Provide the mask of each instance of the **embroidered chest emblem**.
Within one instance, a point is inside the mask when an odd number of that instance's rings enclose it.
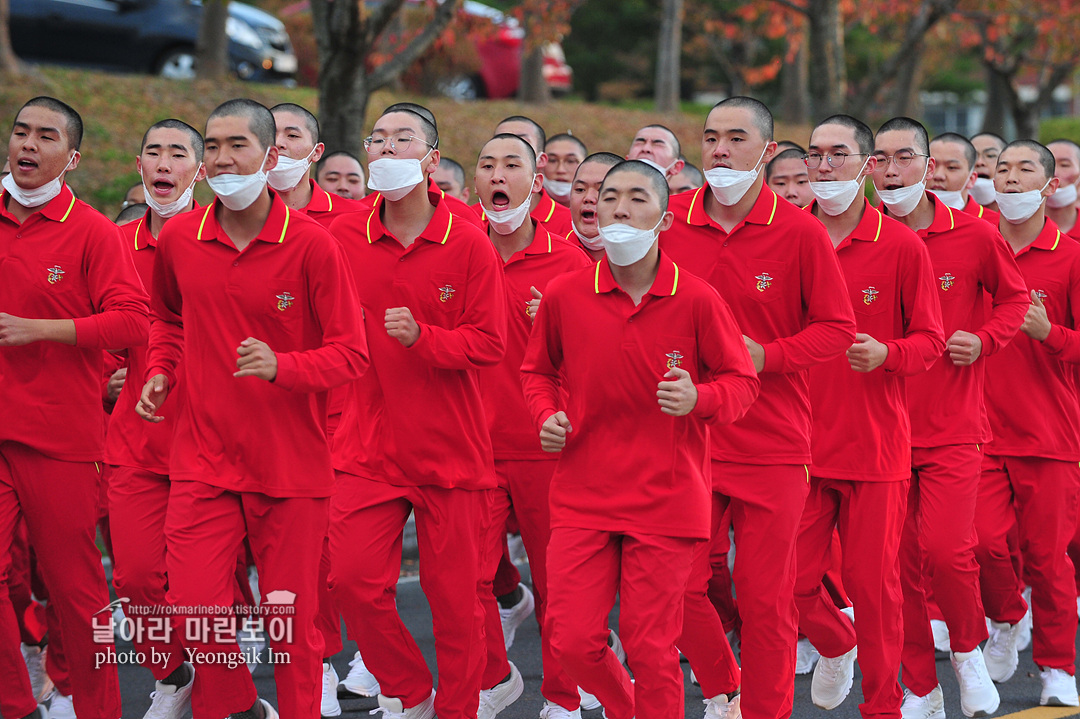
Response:
[[[55,265],[52,267],[47,269],[48,275],[47,279],[50,284],[55,284],[61,281],[65,272],[59,265]]]
[[[862,291],[863,295],[863,301],[865,305],[870,305],[877,300],[877,298],[880,293],[873,285]]]
[[[763,273],[755,277],[758,281],[755,288],[760,292],[763,292],[770,287],[774,278],[766,272],[761,272]]]
[[[950,273],[946,272],[944,275],[938,278],[941,282],[940,288],[944,291],[948,291],[954,286],[956,278]]]
[[[282,294],[275,296],[278,300],[277,307],[278,311],[284,311],[293,305],[295,298],[288,291],[284,291]]]
[[[673,351],[665,355],[668,359],[666,365],[668,369],[670,369],[681,366],[684,356],[677,350],[673,350]]]
[[[1046,292],[1042,290],[1035,290],[1036,295],[1040,301],[1044,301],[1048,296]]]
[[[456,291],[449,283],[438,289],[440,293],[439,298],[440,302],[446,302],[452,299]]]

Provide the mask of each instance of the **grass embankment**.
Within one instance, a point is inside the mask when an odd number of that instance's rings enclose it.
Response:
[[[319,93],[311,88],[289,88],[238,82],[172,81],[146,76],[118,75],[51,67],[36,67],[25,78],[0,78],[0,123],[6,136],[20,104],[37,95],[52,95],[69,103],[82,114],[85,126],[80,167],[69,175],[69,182],[79,196],[109,216],[116,216],[127,188],[138,181],[134,160],[143,131],[157,120],[174,116],[202,130],[208,113],[221,102],[234,97],[249,97],[269,106],[281,102],[293,102],[316,111]],[[397,92],[379,91],[369,102],[368,117],[360,121],[368,129],[381,109],[394,102],[408,100],[429,106],[439,119],[442,153],[470,168],[482,143],[489,138],[498,121],[511,114],[525,114],[537,120],[551,134],[571,130],[593,151],[608,150],[624,155],[637,129],[656,121],[672,128],[684,143],[684,153],[697,165],[700,161],[699,137],[706,110],[667,116],[642,110],[562,100],[538,108],[511,101],[460,103],[445,99],[416,97]],[[805,142],[806,130],[779,127],[777,136]],[[195,195],[201,201],[209,201],[210,192],[202,182]],[[0,146],[0,158],[6,155],[6,147]]]

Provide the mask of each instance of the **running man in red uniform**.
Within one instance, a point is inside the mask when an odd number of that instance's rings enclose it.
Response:
[[[842,703],[851,689],[857,641],[864,701],[859,707],[863,717],[901,717],[902,696],[897,677],[903,643],[899,551],[911,465],[911,431],[905,399],[905,378],[926,370],[945,350],[940,311],[929,254],[919,236],[870,205],[863,195],[866,177],[878,170],[870,128],[852,116],[834,115],[815,127],[806,159],[815,200],[807,209],[825,225],[843,270],[859,329],[845,356],[810,369],[810,392],[814,415],[810,492],[798,531],[798,570],[795,589],[800,628],[821,655],[812,679],[811,698],[816,706],[829,710]],[[821,585],[830,563],[830,546],[834,529],[839,529],[845,589],[855,608],[855,628]]]
[[[550,633],[544,629],[547,588],[546,560],[550,529],[548,490],[557,457],[542,450],[521,390],[521,367],[537,306],[549,282],[559,275],[591,265],[584,252],[554,236],[527,214],[527,200],[541,183],[531,145],[516,135],[497,135],[482,147],[476,169],[476,190],[481,203],[488,211],[488,236],[503,261],[508,321],[507,353],[499,365],[479,371],[479,381],[493,446],[498,487],[494,494],[491,532],[487,542],[483,582],[489,586],[494,578],[505,541],[505,525],[512,506],[530,562],[536,615],[541,627],[544,706],[541,719],[580,719],[578,689],[552,655]],[[488,656],[480,700],[479,719],[491,719],[519,696],[524,686],[517,667],[507,661],[499,607],[491,590],[480,590],[485,609]],[[501,221],[492,220],[491,209],[521,206],[519,214]]]
[[[95,663],[95,654],[114,651],[111,632],[96,637],[93,625],[109,602],[100,552],[95,545],[105,427],[102,415],[103,350],[144,344],[148,330],[146,295],[116,225],[74,197],[64,180],[67,172],[78,167],[83,124],[77,111],[50,96],[28,101],[17,113],[7,149],[12,173],[4,177],[0,201],[0,252],[3,280],[0,291],[0,401],[6,416],[0,427],[0,714],[6,717],[48,716],[35,700],[19,645],[19,627],[11,606],[8,585],[13,535],[22,518],[62,633],[72,689],[52,701],[59,715],[61,702],[84,719],[117,719],[121,711],[116,665]],[[50,651],[49,665],[60,656]]]
[[[555,201],[544,188],[534,194],[530,202],[530,215],[557,236],[565,237],[572,229],[569,210],[566,206]],[[533,118],[517,115],[505,118],[495,128],[493,134],[507,133],[517,135],[529,142],[537,156],[538,171],[543,174],[547,166],[548,158],[544,150],[546,143],[546,132]],[[477,210],[483,212],[478,204]]]
[[[1059,181],[1059,186],[1055,193],[1046,199],[1046,216],[1055,223],[1061,231],[1075,239],[1080,239],[1080,211],[1078,207],[1077,188],[1080,183],[1080,146],[1071,140],[1062,139],[1049,142],[1047,147],[1055,157],[1055,176]]]
[[[571,187],[574,175],[579,165],[589,154],[585,144],[578,138],[568,133],[560,133],[547,139],[544,148],[548,161],[544,176],[544,187],[552,198],[564,206],[569,206]]]
[[[626,157],[629,160],[639,160],[655,168],[665,176],[665,181],[680,173],[685,164],[681,157],[681,144],[673,131],[661,124],[653,124],[642,128],[636,133]]]
[[[807,169],[803,159],[804,153],[801,149],[789,148],[777,153],[766,166],[766,182],[771,189],[780,196],[799,207],[805,207],[815,198],[810,190]]]
[[[997,207],[994,181],[997,159],[1006,144],[1004,139],[992,132],[982,132],[971,137],[970,141],[976,149],[977,157],[975,164],[975,170],[977,177],[971,191],[971,196],[980,204],[992,211],[997,212]]]
[[[683,683],[675,644],[680,632],[685,589],[695,545],[704,544],[710,530],[709,425],[724,425],[743,415],[756,396],[759,383],[732,314],[713,288],[671,261],[659,248],[656,234],[671,225],[666,181],[656,169],[635,160],[613,167],[602,186],[599,213],[607,256],[594,266],[553,279],[542,302],[522,367],[524,392],[545,450],[562,453],[551,486],[551,533],[547,564],[550,593],[546,622],[555,657],[582,688],[596,696],[609,719],[657,719],[683,715]],[[618,592],[620,599],[620,625],[634,684],[608,646],[607,618]]]
[[[315,181],[325,189],[344,198],[358,200],[363,199],[366,194],[364,170],[357,158],[347,151],[336,151],[326,155],[317,163]]]
[[[1010,554],[1007,535],[1014,526],[1018,529],[1025,573],[1032,588],[1033,656],[1042,680],[1041,705],[1078,706],[1075,676],[1076,595],[1073,565],[1065,550],[1075,530],[1080,479],[1080,411],[1076,385],[1080,346],[1080,244],[1069,240],[1045,214],[1045,199],[1058,188],[1052,152],[1036,142],[1023,140],[1009,144],[997,159],[996,182],[1001,231],[1026,282],[1032,300],[1020,330],[1006,349],[986,361],[986,401],[993,438],[985,447],[976,519],[982,600],[992,624],[984,655],[992,679],[1002,683],[1013,676],[1018,662],[1016,643],[1027,608]]]
[[[975,146],[964,136],[954,133],[944,133],[935,137],[930,144],[930,155],[934,162],[934,172],[926,179],[927,188],[945,205],[985,220],[996,228],[998,220],[997,214],[975,201],[972,191],[978,178],[975,168],[978,156]]]
[[[125,611],[140,630],[133,635],[134,648],[146,657],[144,665],[156,679],[149,716],[177,716],[189,712],[194,674],[191,663],[185,661],[181,634],[165,623],[168,617],[152,608],[166,606],[166,545],[164,529],[170,491],[169,468],[174,418],[156,424],[146,423],[133,410],[139,399],[146,368],[146,345],[128,348],[126,370],[132,381],[125,379],[109,421],[105,449],[105,461],[110,466],[109,501],[114,557],[113,584],[118,596],[132,601]],[[122,227],[126,250],[132,259],[145,287],[152,290],[157,239],[169,219],[197,207],[192,197],[195,184],[206,176],[203,164],[204,143],[200,132],[179,120],[167,119],[154,124],[144,133],[137,164],[150,208],[140,219]],[[171,396],[170,411],[178,413],[185,399],[180,385]],[[145,608],[137,615],[130,607]]]
[[[745,417],[711,436],[713,536],[730,505],[737,549],[733,577],[742,620],[741,653],[746,702],[740,704],[743,715],[752,719],[782,719],[790,714],[793,700],[798,620],[794,599],[796,533],[808,488],[811,436],[809,368],[843,354],[855,339],[854,317],[839,263],[820,222],[765,187],[763,168],[775,151],[772,116],[767,107],[753,98],[734,97],[717,104],[706,118],[702,140],[702,159],[708,186],[673,198],[674,225],[660,237],[663,249],[683,268],[708,280],[725,298],[739,324],[761,380],[761,394]],[[706,545],[694,559],[680,649],[689,659],[708,702],[708,716],[734,712],[740,674],[720,620],[707,594],[712,571]]]
[[[381,688],[379,707],[399,719],[476,719],[485,660],[484,613],[479,594],[480,574],[496,480],[488,425],[477,383],[477,370],[498,364],[505,352],[506,303],[501,262],[489,239],[474,225],[453,214],[442,192],[429,179],[439,161],[437,128],[422,115],[410,110],[394,110],[380,116],[366,142],[372,188],[380,192],[368,212],[353,213],[335,221],[330,228],[344,247],[354,274],[371,350],[372,369],[352,385],[333,448],[338,487],[331,506],[331,589],[348,626],[365,629],[353,637]],[[411,511],[415,514],[420,557],[420,580],[431,606],[439,675],[438,694],[422,654],[398,615],[394,599],[401,563],[402,531]]]
[[[600,190],[604,178],[610,169],[625,160],[612,153],[600,152],[588,156],[578,167],[573,179],[570,203],[573,230],[565,238],[569,243],[579,245],[594,261],[604,258],[603,242],[600,238],[597,211]]]
[[[929,719],[944,710],[942,691],[938,682],[933,637],[925,587],[930,586],[949,630],[952,665],[959,685],[962,712],[969,717],[993,714],[999,706],[999,695],[987,671],[980,644],[987,636],[975,557],[975,510],[982,459],[981,447],[992,438],[984,404],[983,359],[1003,349],[1018,331],[1029,303],[1024,282],[997,230],[986,222],[946,204],[937,193],[924,191],[926,178],[971,181],[970,157],[946,156],[947,168],[938,169],[924,126],[910,118],[898,117],[883,124],[874,141],[878,170],[874,177],[886,213],[920,235],[931,257],[947,349],[927,371],[907,379],[912,451],[907,511],[901,548],[904,606],[903,682],[907,689],[903,712],[905,719]],[[937,141],[938,153],[958,144]],[[944,195],[962,207],[963,197]]]
[[[320,224],[292,210],[266,186],[266,172],[277,164],[274,115],[259,103],[237,99],[220,105],[207,119],[205,153],[208,182],[218,198],[209,206],[171,220],[160,235],[155,258],[153,312],[146,384],[136,411],[146,420],[157,423],[173,411],[165,401],[178,380],[189,387],[176,418],[169,472],[171,488],[165,526],[170,604],[183,608],[183,645],[194,653],[196,680],[192,699],[194,719],[273,719],[277,712],[258,696],[245,662],[222,662],[221,652],[236,657],[235,622],[220,622],[233,604],[236,557],[246,535],[264,594],[263,610],[278,604],[280,614],[263,613],[272,648],[290,659],[275,665],[279,703],[284,717],[319,718],[322,638],[315,626],[320,551],[326,534],[333,473],[325,431],[328,389],[359,377],[368,364],[360,312],[339,245]]]

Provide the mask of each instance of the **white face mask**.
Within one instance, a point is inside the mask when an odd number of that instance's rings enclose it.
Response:
[[[996,193],[996,199],[1001,216],[1012,224],[1020,224],[1032,217],[1042,204],[1044,198],[1041,193],[1049,183],[1049,179],[1042,189],[1016,193]]]
[[[573,230],[576,236],[584,246],[593,251],[599,251],[604,249],[603,241],[599,234],[597,236],[590,238],[585,236],[576,226],[572,221]]]
[[[656,230],[663,219],[663,214],[660,219],[652,229],[640,229],[626,224],[618,223],[598,228],[606,255],[611,263],[618,266],[629,266],[645,257],[657,239]]]
[[[425,179],[421,163],[432,153],[431,149],[421,160],[392,157],[384,157],[370,162],[368,166],[368,188],[380,193],[390,201],[400,200]]]
[[[830,216],[836,216],[841,214],[849,208],[862,188],[862,179],[861,174],[869,159],[869,156],[864,162],[858,173],[856,179],[845,181],[825,181],[809,182],[809,186],[817,200],[818,205],[824,213]]]
[[[569,198],[571,191],[572,183],[552,180],[544,177],[544,187],[550,196],[558,200],[565,201]]]
[[[63,171],[57,177],[37,188],[30,190],[20,187],[15,181],[13,172],[3,176],[2,185],[17,203],[27,208],[33,208],[41,206],[49,202],[60,194],[63,186],[63,177],[77,154],[75,151]]]
[[[150,189],[145,186],[145,178],[143,178],[143,183],[146,203],[154,213],[166,219],[170,218],[186,210],[190,204],[192,199],[194,187],[199,171],[197,170],[189,186],[181,195],[178,199],[168,203],[163,203],[159,202],[154,198]],[[142,173],[140,169],[140,176],[142,179]],[[198,167],[201,171],[202,164]]]
[[[278,164],[268,172],[268,183],[273,190],[281,192],[290,190],[296,187],[304,176],[310,166],[315,149],[314,147],[307,157],[299,160],[291,158],[279,153]]]
[[[715,198],[721,205],[730,206],[737,204],[743,197],[758,177],[760,164],[768,145],[767,143],[753,170],[743,171],[720,167],[709,169],[704,172],[705,178],[709,185]]]
[[[932,189],[928,191],[933,193],[941,202],[952,209],[961,210],[965,207],[965,201],[961,191],[934,190]]]
[[[877,193],[892,215],[903,217],[911,213],[925,194],[925,182],[928,171],[928,163],[922,180],[916,184],[891,190],[878,189]]]
[[[646,164],[658,170],[663,175],[666,177],[668,172],[674,165],[677,160],[667,167],[662,166],[651,159],[645,158],[637,158],[637,160]]]
[[[263,170],[270,148],[268,147],[258,171],[249,175],[226,174],[211,178],[207,178],[208,185],[225,207],[234,211],[241,211],[252,205],[261,194],[265,191],[267,183],[267,173]]]
[[[995,189],[992,179],[988,178],[978,177],[971,191],[971,195],[979,205],[989,205],[995,201]]]
[[[484,207],[484,213],[491,227],[500,235],[509,235],[516,231],[523,223],[529,213],[532,196],[531,192],[519,206],[502,210],[495,210]]]
[[[1064,208],[1076,203],[1078,195],[1076,185],[1060,186],[1052,195],[1047,198],[1047,206],[1053,209],[1059,209]]]

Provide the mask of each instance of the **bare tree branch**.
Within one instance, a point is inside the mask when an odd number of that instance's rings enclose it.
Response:
[[[415,61],[443,31],[453,19],[457,8],[458,0],[445,0],[437,9],[433,19],[420,34],[415,37],[390,60],[373,71],[368,78],[368,87],[371,92],[386,86],[391,82]]]

